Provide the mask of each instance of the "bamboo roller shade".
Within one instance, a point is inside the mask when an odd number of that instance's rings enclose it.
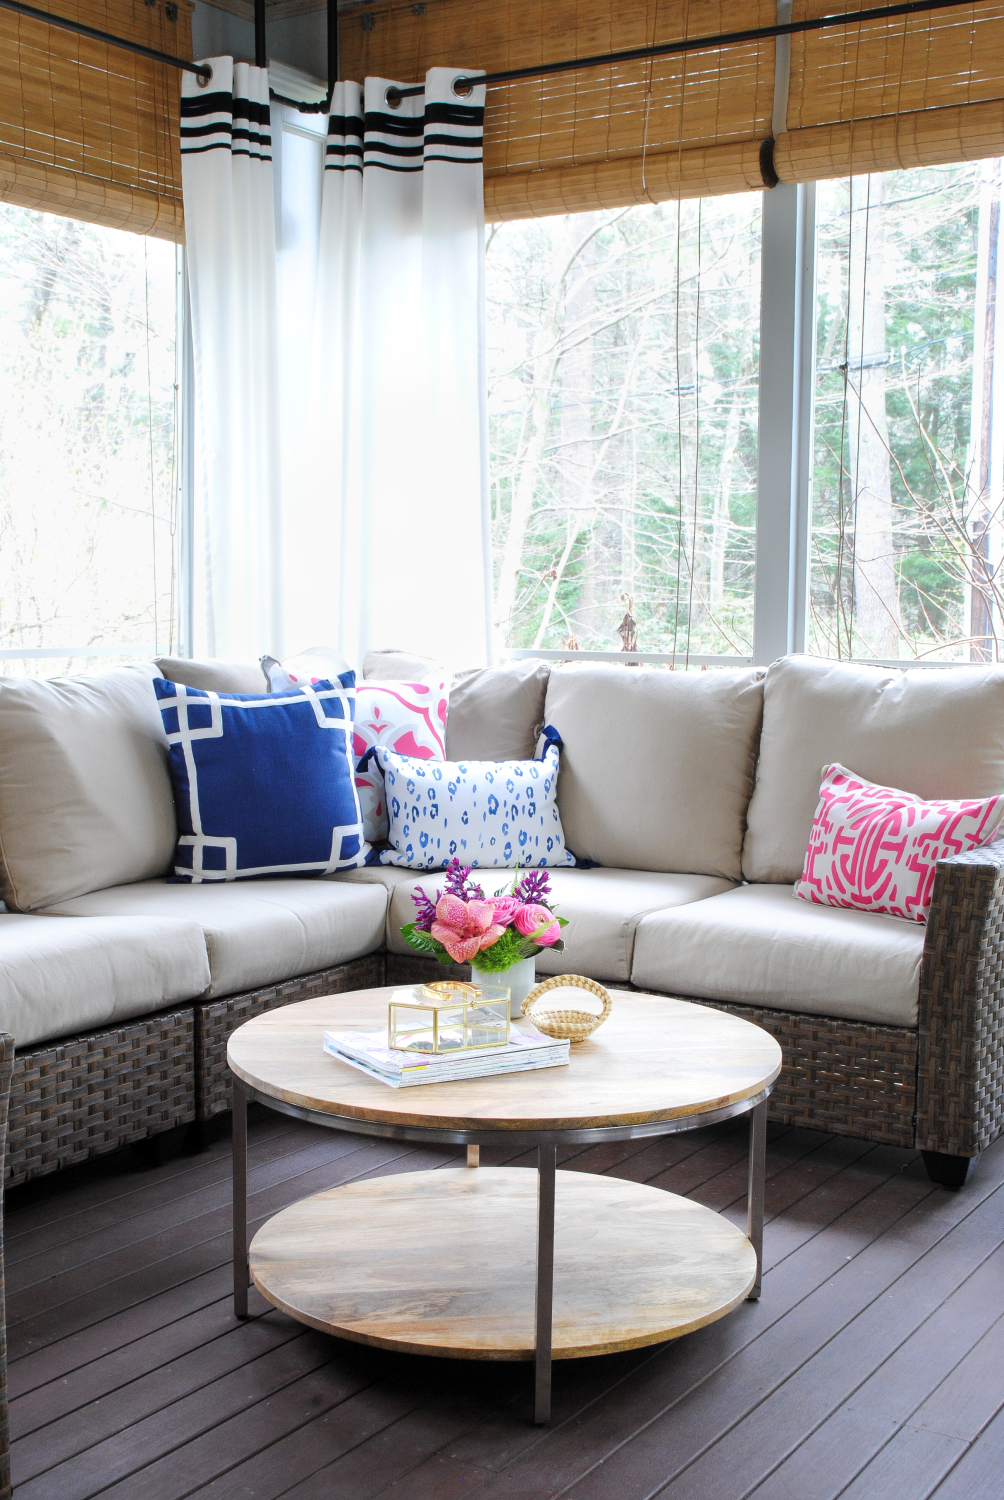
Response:
[[[184,239],[179,140],[180,75],[179,70],[0,9],[0,197],[6,201],[177,241]],[[46,0],[53,12],[175,55],[191,58],[191,0],[178,0],[175,20],[169,20],[164,0]]]
[[[489,88],[485,106],[485,207],[490,217],[506,218],[617,205],[646,198],[737,191],[761,186],[756,143],[769,134],[773,97],[774,47],[769,41],[710,52],[586,70]],[[497,70],[646,45],[682,37],[774,24],[775,0],[612,0],[432,0],[419,16],[410,3],[373,7],[374,29],[365,31],[358,16],[343,16],[340,29],[342,77],[373,75],[406,81],[421,79],[428,67],[440,65]]]
[[[493,86],[488,91],[485,122],[485,199],[488,218],[507,219],[761,188],[758,144],[771,135],[776,45],[770,41]],[[974,0],[973,6],[792,36],[786,132],[777,138],[774,166],[784,182],[1004,153],[1004,0]],[[374,26],[365,31],[360,14],[343,15],[340,28],[342,77],[382,76],[398,82],[417,82],[431,66],[501,70],[695,36],[775,24],[775,0],[518,0],[430,0],[424,8],[393,1],[367,9]],[[865,8],[876,0],[841,6],[833,0],[795,0],[792,19]]]
[[[778,137],[774,164],[782,181],[808,181],[847,174],[935,164],[1004,154],[1004,4],[997,0],[978,0],[971,6],[791,37],[791,76],[787,112],[788,133]],[[824,0],[795,0],[793,18],[821,15],[833,8]]]

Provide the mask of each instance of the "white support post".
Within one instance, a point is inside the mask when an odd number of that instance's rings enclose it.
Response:
[[[194,657],[195,538],[194,489],[194,357],[187,272],[184,247],[178,247],[176,265],[177,310],[176,315],[176,380],[180,395],[176,415],[179,428],[175,439],[178,458],[174,501],[177,513],[176,543],[177,551],[177,635],[160,654],[175,654],[182,657]]]
[[[781,655],[805,649],[808,585],[815,322],[815,184],[779,184],[763,193],[761,331],[759,365],[759,413],[754,628],[754,661],[765,666]]]

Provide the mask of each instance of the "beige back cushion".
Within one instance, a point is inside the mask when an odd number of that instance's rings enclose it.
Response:
[[[472,669],[456,673],[451,686],[446,734],[446,758],[451,761],[533,759],[543,721],[545,693],[549,674],[548,663],[541,661],[527,660],[496,667]]]
[[[202,661],[180,658],[157,658],[155,664],[168,680],[206,691],[236,694],[265,694],[269,689],[262,667],[257,663],[235,662],[213,659]]]
[[[363,679],[376,679],[390,681],[418,680],[441,665],[432,659],[392,649],[366,651],[363,658]]]
[[[557,729],[564,743],[558,780],[558,805],[567,846],[578,856],[611,867],[739,878],[746,810],[751,795],[762,708],[761,671],[672,672],[615,666],[571,665],[552,669],[546,695],[545,722]]]
[[[799,879],[818,798],[822,767],[836,761],[864,778],[927,798],[982,797],[1004,792],[1004,669],[975,667],[901,670],[791,656],[771,665],[765,678],[764,717],[757,782],[750,806],[742,872],[750,882],[789,882]]]
[[[169,870],[177,833],[165,735],[152,684],[158,670],[151,664],[84,676],[43,680],[0,677],[0,878],[4,900],[15,910],[29,911],[110,886],[161,876]]]

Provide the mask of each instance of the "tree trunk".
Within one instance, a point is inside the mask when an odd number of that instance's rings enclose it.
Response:
[[[854,654],[893,658],[899,655],[901,634],[893,533],[893,509],[886,401],[886,355],[883,178],[877,174],[852,179],[850,254],[848,278],[847,426],[854,529]]]
[[[992,474],[995,334],[1000,224],[1001,160],[984,162],[981,188],[977,283],[977,302],[974,335],[973,399],[971,405],[971,461],[970,470],[972,542],[969,635],[969,656],[972,661],[991,661],[994,655],[993,589],[990,556],[991,517],[997,512],[991,496]]]
[[[522,452],[512,491],[509,520],[498,581],[495,608],[495,626],[498,640],[512,644],[514,631],[512,616],[516,604],[526,534],[533,506],[541,465],[550,432],[553,391],[561,357],[560,344],[563,324],[567,325],[566,304],[570,276],[584,242],[590,243],[595,215],[570,217],[556,232],[552,253],[552,274],[549,278],[549,292],[529,362],[532,395],[528,404]]]
[[[697,416],[698,412],[697,287],[689,283],[678,286],[679,307],[678,328],[679,345],[677,362],[679,385],[677,401],[679,456],[678,474],[680,514],[679,532],[682,554],[679,567],[679,592],[675,602],[678,633],[676,650],[689,651],[691,633],[706,617],[703,582],[707,561],[700,511]]]
[[[712,610],[720,608],[724,600],[724,580],[725,560],[731,523],[730,504],[735,458],[740,435],[743,409],[746,398],[746,382],[752,373],[752,352],[744,348],[738,371],[738,379],[726,422],[713,515],[709,563],[709,602]]]

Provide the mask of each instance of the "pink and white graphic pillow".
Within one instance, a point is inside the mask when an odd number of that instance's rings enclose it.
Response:
[[[883,913],[924,922],[930,905],[937,861],[979,847],[997,836],[1004,813],[1004,794],[984,799],[927,802],[907,792],[871,783],[836,763],[825,768],[801,878],[795,885],[795,895],[818,904]]]
[[[389,829],[382,770],[372,755],[364,765],[363,760],[369,750],[381,746],[410,758],[445,760],[445,735],[451,677],[439,671],[412,682],[361,681],[357,686],[354,731],[354,748],[357,769],[356,783],[363,820],[364,837],[369,843],[387,840]]]

